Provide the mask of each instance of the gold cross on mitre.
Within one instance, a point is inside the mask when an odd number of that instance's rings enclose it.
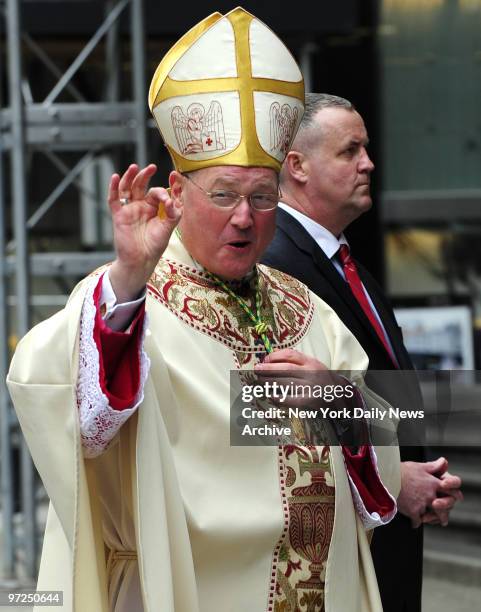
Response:
[[[176,169],[185,172],[213,166],[229,165],[269,167],[279,171],[300,123],[304,109],[304,85],[301,72],[294,58],[279,38],[262,22],[239,6],[225,15],[214,13],[189,30],[165,55],[154,74],[149,93],[149,105]]]

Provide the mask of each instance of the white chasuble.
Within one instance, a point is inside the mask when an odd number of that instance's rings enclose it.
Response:
[[[20,342],[9,373],[8,383],[25,437],[51,500],[38,589],[64,590],[64,610],[107,612],[258,612],[382,612],[367,535],[354,507],[340,447],[230,447],[230,370],[251,369],[265,351],[243,309],[196,267],[175,236],[150,281],[147,298],[148,327],[143,345],[151,364],[144,391],[144,398],[136,413],[124,423],[106,451],[94,460],[82,458],[76,394],[79,324],[84,298],[93,279],[80,283],[63,311],[36,327]],[[291,347],[317,358],[333,370],[366,370],[368,357],[331,309],[297,281],[281,273],[259,265],[262,319],[268,323],[273,349]],[[381,479],[395,496],[399,487],[399,456],[395,448],[377,449]],[[384,403],[363,387],[371,402]]]

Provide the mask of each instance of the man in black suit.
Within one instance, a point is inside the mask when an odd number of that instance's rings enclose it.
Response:
[[[364,267],[351,258],[343,232],[348,225],[371,207],[370,176],[374,168],[366,150],[368,138],[364,122],[351,103],[339,97],[325,94],[307,94],[305,114],[298,133],[281,172],[282,201],[279,205],[276,234],[262,261],[301,280],[334,309],[345,324],[357,338],[370,358],[369,370],[412,370],[413,366],[405,347],[391,307],[384,293]],[[461,499],[460,478],[447,473],[447,461],[442,457],[426,463],[422,446],[401,446],[402,489],[398,499],[399,513],[392,523],[375,531],[372,549],[384,610],[388,612],[420,612],[422,577],[422,524],[428,522],[447,524],[449,512],[457,499]],[[411,383],[409,391],[413,402],[419,401],[419,388]],[[389,392],[383,393],[382,380],[378,377],[374,389],[389,400]]]

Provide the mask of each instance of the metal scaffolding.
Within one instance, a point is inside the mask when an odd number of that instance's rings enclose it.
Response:
[[[97,164],[115,155],[115,148],[131,145],[134,149],[133,160],[144,166],[147,161],[144,5],[142,0],[108,0],[105,4],[104,19],[66,71],[61,71],[44,49],[21,26],[23,3],[19,0],[6,0],[0,7],[5,24],[7,67],[6,81],[8,106],[0,109],[0,269],[2,277],[0,293],[0,500],[2,517],[3,543],[1,576],[5,579],[33,579],[37,573],[39,541],[36,474],[24,442],[19,442],[21,493],[18,507],[20,524],[14,534],[14,501],[18,487],[18,478],[14,477],[12,456],[18,435],[18,426],[4,382],[9,360],[9,336],[22,337],[31,326],[31,306],[43,298],[32,294],[31,280],[39,276],[81,276],[108,259],[111,253],[30,253],[29,233],[58,201],[67,188],[73,185],[82,191],[81,175]],[[105,43],[105,96],[101,102],[88,102],[80,87],[71,81],[102,39]],[[30,161],[34,152],[42,152],[63,176],[51,192],[28,217],[27,186],[34,165]],[[28,49],[57,80],[47,96],[40,102],[34,101],[22,63],[22,49]],[[131,73],[131,95],[127,101],[120,99],[120,17],[130,10],[129,29]],[[12,239],[7,243],[7,211],[11,211]],[[64,154],[73,152],[80,154],[80,159],[72,166]],[[8,307],[15,303],[15,322],[8,319]],[[72,102],[56,102],[66,92],[73,98]],[[86,216],[92,226],[102,221],[94,215]],[[8,287],[15,287],[10,296]],[[93,227],[98,234],[103,230]]]

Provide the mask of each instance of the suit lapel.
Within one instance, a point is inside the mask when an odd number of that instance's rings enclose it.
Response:
[[[313,264],[316,269],[331,286],[363,328],[378,344],[385,353],[386,351],[374,328],[355,297],[347,283],[339,273],[331,261],[311,236],[297,220],[280,208],[278,211],[277,224],[295,243],[297,247],[311,256]],[[310,289],[322,297],[322,290],[316,291],[316,284],[321,284],[322,280],[310,284]],[[381,312],[377,310],[383,323],[390,320],[386,315],[384,306]],[[390,338],[393,325],[384,325]],[[365,285],[367,290],[371,296],[370,288]],[[373,300],[377,309],[377,303]],[[395,348],[396,357],[397,352]]]
[[[364,267],[356,261],[358,268],[359,274],[363,283],[373,302],[390,340],[395,354],[401,369],[412,369],[412,363],[403,343],[399,328],[387,306],[381,297],[381,290],[374,279]]]

